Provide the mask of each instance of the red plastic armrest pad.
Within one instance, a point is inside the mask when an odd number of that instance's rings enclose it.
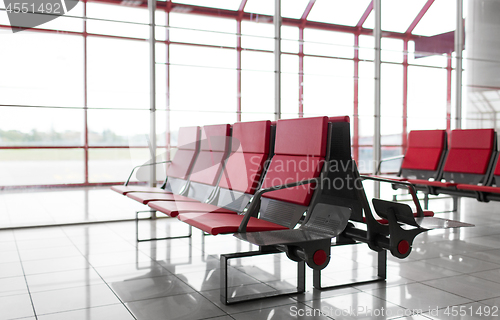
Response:
[[[500,187],[487,186],[483,186],[464,184],[458,184],[456,189],[463,190],[476,191],[483,192],[496,193],[500,193]]]
[[[147,204],[152,208],[166,214],[169,216],[174,217],[178,216],[179,213],[188,212],[211,213],[220,213],[237,214],[234,211],[218,207],[210,204],[198,202],[189,202],[167,201],[152,201]]]
[[[179,195],[174,194],[148,193],[140,193],[136,192],[138,193],[128,193],[127,195],[128,197],[137,201],[143,204],[147,204],[152,201],[188,201],[192,202],[193,201],[198,201],[193,199]]]
[[[111,189],[112,190],[119,193],[123,195],[125,195],[130,192],[138,192],[159,193],[172,193],[158,187],[140,186],[130,186],[118,185],[116,186],[112,186]]]
[[[432,181],[417,179],[408,179],[407,181],[413,184],[418,185],[425,185],[439,187],[453,187],[457,185],[457,183],[446,182],[436,181]]]

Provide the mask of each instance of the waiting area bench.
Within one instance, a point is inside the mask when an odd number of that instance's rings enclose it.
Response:
[[[321,284],[321,272],[330,262],[332,239],[337,239],[335,245],[350,244],[360,242],[367,243],[372,250],[378,252],[378,273],[372,280],[383,280],[386,276],[386,251],[399,258],[405,258],[410,254],[413,241],[418,234],[436,228],[472,226],[461,222],[437,218],[425,213],[420,206],[413,185],[405,181],[396,181],[360,175],[351,156],[350,124],[347,117],[317,117],[279,120],[274,123],[267,121],[236,123],[232,125],[205,126],[201,128],[200,141],[192,150],[192,159],[195,163],[187,174],[181,177],[174,173],[174,179],[184,181],[182,189],[168,188],[170,176],[165,181],[160,192],[128,191],[127,196],[148,205],[153,210],[162,212],[204,232],[212,235],[231,234],[258,247],[257,251],[230,253],[220,255],[221,289],[221,301],[226,304],[272,296],[301,292],[305,291],[305,264],[313,269],[313,285],[319,289],[324,289]],[[297,287],[292,290],[286,289],[240,297],[228,296],[227,276],[229,260],[239,258],[285,252],[288,258],[297,262]],[[405,204],[373,199],[373,206],[376,212],[384,221],[377,220],[373,214],[362,183],[365,178],[407,187],[414,196],[416,212]],[[179,163],[176,154],[170,164]],[[167,176],[172,171],[169,166]],[[187,163],[192,160],[183,159]]]
[[[500,199],[500,186],[496,186],[496,177],[500,175],[500,167],[498,161],[497,140],[495,131],[491,129],[460,129],[451,131],[450,139],[451,143],[447,149],[447,138],[445,130],[414,131],[410,132],[408,150],[404,156],[398,177],[392,177],[391,179],[410,182],[420,191],[424,192],[426,196],[425,208],[428,208],[428,194],[437,195],[444,194],[459,197],[471,197],[483,202]]]

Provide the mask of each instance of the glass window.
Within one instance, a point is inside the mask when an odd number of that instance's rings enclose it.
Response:
[[[150,153],[148,148],[124,148],[100,149],[89,149],[89,182],[114,182],[123,181],[129,176],[131,169],[135,166],[146,163],[150,158]],[[149,178],[149,168],[143,168],[139,170],[136,170],[136,174],[132,177],[131,181],[147,181]],[[165,179],[165,171],[160,164],[157,168],[157,180],[161,180]]]
[[[420,11],[427,1],[428,0],[383,0],[381,4],[382,11],[381,14],[381,26],[382,30],[402,33],[406,32],[411,23],[412,23]],[[374,13],[373,10],[363,25],[364,28],[373,29],[374,27]]]
[[[88,37],[88,106],[92,108],[120,108],[149,109],[149,52],[148,43],[143,41],[133,41],[127,40],[96,37]]]
[[[274,51],[274,27],[272,23],[262,23],[246,21],[242,21],[241,26],[242,30],[242,34],[241,39],[243,48],[255,49],[266,50]]]
[[[354,54],[353,44],[354,46],[354,35],[347,33],[328,31],[318,30],[306,28],[304,31],[304,53],[317,55],[338,57],[353,58]]]
[[[126,21],[131,22],[142,23],[146,24],[149,23],[149,16],[148,9],[139,7],[122,5],[106,4],[95,2],[90,2],[90,1],[86,3],[87,8],[87,17],[92,18],[109,20],[120,21]]]
[[[268,72],[248,71],[242,70],[242,85],[241,94],[242,104],[242,112],[256,113],[263,113],[274,112],[275,109],[274,104],[274,72]]]
[[[345,0],[317,0],[313,6],[307,20],[343,25],[356,26],[371,1],[372,0],[343,1]]]
[[[24,31],[19,33],[2,35],[2,48],[12,48],[12,50],[0,50],[0,58],[2,62],[0,82],[0,95],[2,104],[44,106],[73,107],[83,107],[83,37],[79,36]]]
[[[446,111],[447,101],[446,97],[447,89],[447,71],[442,69],[430,68],[413,66],[409,66],[408,71],[408,131],[414,130],[437,129],[442,129],[446,128]]]
[[[170,15],[170,40],[175,42],[192,43],[208,44],[220,46],[227,46],[234,47],[236,44],[236,22],[231,19],[216,18],[198,15],[186,14],[172,12]]]
[[[232,112],[236,112],[236,70],[219,69],[198,67],[170,66],[170,106],[171,110],[184,111],[190,110],[195,111],[208,111],[213,112],[217,111]]]
[[[236,10],[240,7],[241,0],[212,0],[208,1],[204,0],[179,0],[174,2],[178,3],[199,6],[214,8],[224,9],[229,10]]]
[[[67,108],[69,109],[57,108],[38,108],[16,107],[0,107],[0,145],[5,146],[78,146],[83,145],[84,111],[81,109]]]
[[[304,60],[304,111],[308,116],[317,115],[333,115],[344,114],[348,115],[353,113],[353,74],[354,66],[353,61],[327,58],[305,57]]]
[[[92,110],[88,110],[88,135],[89,145],[94,146],[147,146],[149,137],[150,114],[149,110],[103,110],[96,109]]]
[[[250,12],[265,15],[269,15],[273,16],[274,14],[274,1],[264,0],[248,0],[244,10],[246,12]]]
[[[0,180],[2,186],[33,185],[48,185],[59,184],[80,183],[84,183],[84,153],[83,149],[25,149],[21,150],[17,149],[11,149],[7,150],[0,150],[0,157],[2,160],[2,166],[0,166]]]

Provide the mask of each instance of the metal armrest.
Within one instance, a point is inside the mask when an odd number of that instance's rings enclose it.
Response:
[[[151,163],[135,166],[132,170],[128,178],[124,184],[124,186],[127,186],[133,174],[133,173],[137,168],[145,166],[149,166],[164,163],[170,163],[173,161],[167,160],[169,161],[164,161]]]
[[[377,167],[376,174],[380,174],[381,168],[381,166],[383,162],[395,160],[404,158],[406,156],[402,155],[397,156],[381,159]]]
[[[319,183],[321,178],[312,178],[314,179],[309,179],[281,185],[274,186],[267,188],[258,190],[253,197],[250,204],[238,229],[238,233],[242,233],[246,232],[246,228],[249,221],[251,217],[257,213],[260,209],[261,198],[264,193],[290,188],[302,185],[313,183]]]
[[[396,184],[400,185],[407,186],[417,210],[417,217],[423,218],[424,217],[424,213],[420,205],[420,203],[418,199],[416,194],[416,190],[413,184],[406,182],[387,179],[376,177],[361,175],[360,177],[363,179],[372,180],[382,182],[387,182],[392,184]]]

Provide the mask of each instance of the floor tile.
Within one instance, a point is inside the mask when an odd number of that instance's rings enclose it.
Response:
[[[18,277],[0,278],[0,296],[5,296],[23,294],[27,294],[28,292],[26,281],[24,276],[20,276]]]
[[[217,289],[216,290],[204,291],[200,293],[221,309],[229,314],[238,313],[246,311],[255,310],[294,303],[295,303],[294,295],[275,297],[250,301],[242,302],[235,304],[226,305],[221,302],[220,291],[221,290]],[[254,284],[228,288],[228,297],[237,297],[255,294],[258,293],[264,293],[273,291],[271,288],[262,283],[260,284]]]
[[[121,303],[108,286],[104,284],[99,285],[95,285],[57,290],[38,292],[31,294],[36,313],[40,315],[80,309]]]
[[[77,310],[57,313],[44,315],[38,317],[39,320],[69,320],[67,319],[76,320],[134,320],[134,318],[124,305],[120,304],[111,305]]]
[[[120,265],[134,263],[138,262],[143,263],[150,263],[151,259],[147,256],[141,252],[137,252],[135,251],[114,252],[110,253],[102,253],[88,256],[87,258],[90,264],[94,267],[98,267]]]
[[[408,309],[415,310],[422,310],[424,311],[432,309],[446,307],[446,306],[462,304],[471,302],[471,300],[466,298],[437,289],[418,283],[415,283],[406,285],[379,289],[372,291],[371,294],[385,300]],[[420,314],[424,312],[416,312]]]
[[[96,267],[95,269],[102,278],[107,282],[115,282],[120,281],[154,277],[171,275],[172,273],[168,271],[164,268],[158,263],[151,260],[140,264],[131,264],[117,265],[101,267]]]
[[[458,276],[422,282],[425,284],[472,300],[477,301],[495,297],[500,295],[500,283],[482,279],[480,278],[469,275],[460,275]]]
[[[48,273],[81,269],[89,268],[90,266],[86,259],[82,256],[75,257],[59,258],[53,259],[39,260],[29,261],[23,262],[24,271],[26,275]]]
[[[448,256],[444,256],[439,258],[435,258],[426,260],[427,263],[458,272],[463,273],[470,273],[477,272],[494,269],[499,269],[500,265],[493,263],[461,255],[450,255]]]
[[[170,319],[183,320],[196,320],[225,315],[223,311],[213,304],[199,293],[188,293],[190,294],[185,294],[146,300],[142,300],[128,303],[126,305],[132,312],[137,319],[146,320],[154,320],[170,318]]]
[[[109,284],[112,289],[122,301],[127,302],[163,297],[187,293],[194,292],[193,288],[192,288],[173,275],[168,276],[143,278],[142,279],[113,282]]]
[[[423,281],[453,276],[461,273],[454,271],[428,263],[426,259],[421,261],[417,261],[410,263],[404,263],[397,267],[388,267],[388,274],[393,274],[395,273],[402,277],[416,281]]]
[[[192,287],[199,292],[216,289],[220,287],[220,268],[215,269],[207,269],[206,271],[186,273],[186,274],[181,273],[176,275],[181,279]],[[260,283],[260,281],[246,274],[235,268],[229,268],[227,276],[228,282],[228,287],[233,287],[242,285],[255,284]]]
[[[82,255],[78,249],[72,245],[70,246],[65,246],[53,248],[24,249],[20,249],[19,252],[22,261],[40,260],[49,259],[61,258],[68,257],[80,256]]]
[[[3,263],[18,262],[20,261],[19,254],[17,250],[12,250],[10,251],[4,251],[0,252],[0,264]]]
[[[20,262],[11,262],[9,263],[0,263],[0,278],[4,278],[20,276],[24,275],[23,270],[23,268]]]
[[[29,275],[26,276],[26,280],[29,286],[31,292],[36,292],[53,290],[100,284],[104,284],[104,283],[100,276],[91,268],[84,268],[86,269],[81,269],[66,271]]]
[[[29,294],[24,294],[22,295],[16,295],[12,296],[0,297],[0,320],[12,319],[29,317],[34,315],[33,307],[30,298]]]

